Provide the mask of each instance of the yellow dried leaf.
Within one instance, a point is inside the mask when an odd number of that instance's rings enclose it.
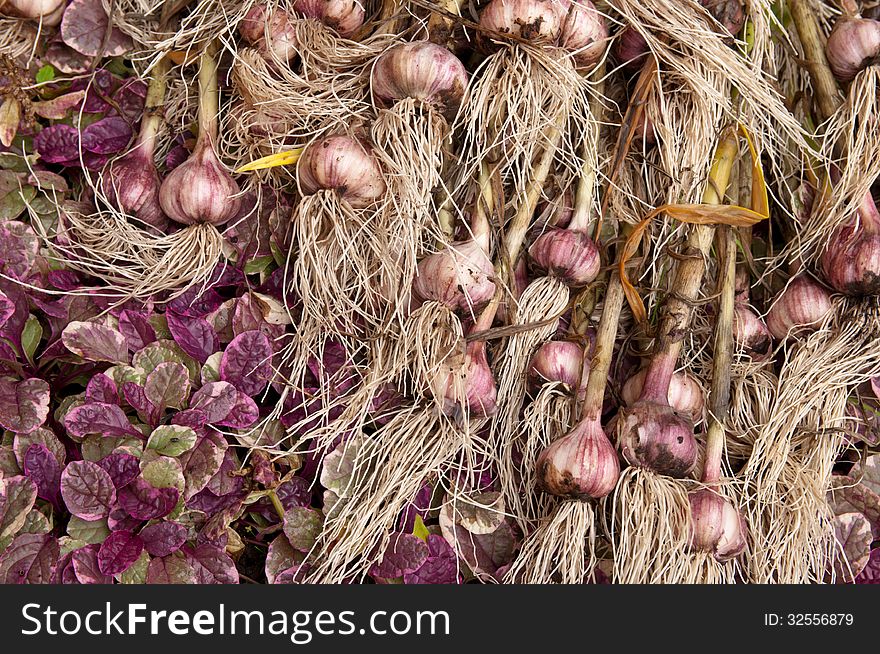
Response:
[[[272,154],[250,162],[238,168],[235,172],[240,173],[247,172],[275,167],[295,164],[300,157],[303,150],[301,147],[293,150]]]
[[[0,141],[5,147],[9,147],[16,136],[21,116],[21,106],[18,100],[9,95],[0,106]]]

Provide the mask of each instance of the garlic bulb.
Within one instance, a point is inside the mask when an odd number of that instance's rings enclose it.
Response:
[[[172,170],[166,177],[159,190],[159,200],[161,208],[168,217],[177,222],[186,225],[206,223],[218,226],[223,224],[238,214],[240,209],[239,186],[223,166],[214,152],[212,139],[206,131],[201,134],[193,152],[185,162]]]
[[[271,60],[272,56],[284,61],[288,61],[296,56],[296,36],[294,26],[289,15],[281,9],[276,9],[269,13],[265,5],[257,4],[251,8],[240,23],[238,29],[243,39],[254,47],[266,58]]]
[[[527,40],[556,43],[560,37],[571,6],[571,0],[491,0],[480,15],[480,23],[482,27],[496,32],[513,34]]]
[[[617,439],[621,453],[625,460],[632,465],[642,467],[663,475],[679,478],[687,476],[694,468],[697,458],[697,446],[691,422],[677,413],[672,407],[647,400],[639,400],[631,406],[620,410],[616,422]]]
[[[880,214],[869,192],[860,206],[858,225],[854,219],[843,224],[835,231],[820,260],[820,265],[825,281],[837,291],[852,296],[880,295]]]
[[[738,510],[727,500],[712,490],[705,488],[689,493],[692,517],[690,546],[694,550],[712,553],[719,562],[728,561],[740,555],[746,549],[748,529],[745,520]]]
[[[294,0],[293,9],[308,18],[316,19],[334,30],[341,36],[349,36],[361,27],[365,20],[365,12],[362,0]]]
[[[695,420],[699,418],[702,412],[704,401],[703,393],[698,383],[685,372],[677,372],[672,375],[667,394],[669,405],[678,412],[688,416]],[[621,391],[621,398],[627,406],[635,404],[641,396],[648,368],[642,368],[627,379]]]
[[[815,326],[828,314],[832,307],[830,296],[826,289],[805,275],[800,275],[789,284],[777,297],[766,316],[766,324],[774,338],[781,340],[786,338],[791,330]]]
[[[425,300],[434,300],[454,311],[458,310],[467,311],[490,300],[495,295],[494,266],[480,243],[472,240],[451,245],[441,251],[431,255],[420,261],[417,268],[418,274],[413,283],[414,290],[419,297]]]
[[[5,2],[0,2],[0,14],[4,14],[29,19],[38,19],[47,17],[54,14],[57,10],[66,4],[64,0],[5,0]]]
[[[629,26],[625,26],[616,36],[612,48],[612,53],[616,61],[630,70],[639,68],[650,51],[648,44],[644,37],[636,30]]]
[[[607,495],[615,488],[620,471],[617,453],[597,420],[592,418],[583,420],[569,433],[555,441],[540,454],[537,463],[536,482],[541,490],[560,497],[578,499],[601,498]]]
[[[595,279],[600,269],[601,261],[598,249],[586,232],[570,229],[552,228],[536,239],[529,250],[529,255],[536,264],[549,275],[559,279],[569,286],[583,286]]]
[[[533,385],[543,384],[549,382],[561,382],[573,389],[583,389],[588,379],[589,373],[589,361],[585,359],[583,347],[578,343],[571,341],[554,341],[544,342],[535,352],[530,362],[528,375]]]
[[[453,120],[460,106],[468,80],[468,74],[464,66],[456,56],[445,48],[427,41],[419,41],[393,46],[376,60],[371,76],[371,88],[376,98],[388,104],[407,98],[415,98],[434,108],[449,121]]]
[[[860,71],[880,56],[880,22],[870,19],[845,16],[837,21],[826,42],[826,54],[829,65],[836,78],[843,82],[851,81]]]
[[[369,147],[354,138],[344,135],[335,135],[323,137],[307,146],[304,150],[298,162],[297,171],[300,189],[306,195],[313,194],[319,190],[336,190],[353,208],[362,208],[375,203],[385,194],[386,186],[379,164]]]
[[[700,2],[715,19],[719,23],[723,26],[730,35],[736,36],[741,30],[745,22],[745,13],[741,0],[700,0]]]
[[[152,156],[141,147],[137,147],[126,155],[110,163],[101,179],[102,192],[111,204],[123,213],[135,217],[145,223],[162,230],[168,226],[168,220],[164,213],[160,204],[160,192],[161,182]]]
[[[748,355],[755,361],[765,360],[770,354],[772,346],[772,336],[769,329],[756,313],[744,303],[736,303],[733,327],[733,335],[734,341],[743,353]]]
[[[578,66],[588,68],[596,64],[602,57],[607,46],[608,32],[606,22],[590,0],[577,0],[571,7],[563,27],[559,45],[572,53]]]
[[[486,357],[485,341],[473,341],[467,345],[464,356],[457,354],[450,357],[450,361],[443,364],[442,368],[432,384],[434,397],[442,399],[442,411],[449,416],[458,415],[463,412],[472,417],[489,417],[497,411],[497,387]]]

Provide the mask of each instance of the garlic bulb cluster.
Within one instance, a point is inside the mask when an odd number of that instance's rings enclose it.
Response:
[[[491,0],[480,15],[480,24],[488,30],[517,36],[525,40],[557,45],[571,53],[579,66],[590,66],[596,63],[603,55],[608,37],[607,25],[590,0],[495,0]]]
[[[686,477],[693,469],[697,460],[697,445],[694,436],[692,423],[674,410],[671,406],[648,400],[640,399],[631,406],[620,410],[616,423],[617,440],[623,457],[629,464],[651,470],[656,473],[676,478]]]
[[[419,41],[395,45],[379,57],[375,63],[371,76],[371,88],[376,99],[387,105],[408,98],[414,98],[433,108],[450,122],[454,119],[463,98],[468,79],[468,74],[462,62],[448,49],[427,41]]]
[[[346,135],[334,135],[321,138],[305,147],[298,162],[297,172],[300,189],[304,195],[311,195],[320,190],[334,190],[354,208],[364,208],[377,202],[386,192],[386,185],[378,161],[368,146],[356,139]]]
[[[849,221],[836,230],[821,257],[820,264],[824,279],[836,291],[852,296],[880,295],[880,213],[869,192],[861,204],[858,223],[854,220]]]
[[[243,39],[252,46],[266,58],[270,60],[274,57],[287,62],[296,56],[296,36],[294,26],[290,16],[284,11],[280,9],[269,11],[264,4],[257,4],[252,7],[239,24],[238,29]]]
[[[474,307],[489,301],[495,295],[494,268],[493,263],[482,246],[478,241],[473,240],[451,245],[442,250],[427,257],[420,261],[417,268],[418,274],[413,283],[413,288],[417,296],[424,300],[434,300],[452,310],[470,311]]]
[[[592,417],[581,421],[572,431],[555,441],[542,452],[537,460],[536,477],[538,487],[545,492],[561,497],[583,500],[591,498],[598,499],[607,495],[615,488],[620,472],[617,453],[598,421]]]
[[[201,224],[205,223],[217,226],[224,224],[239,213],[241,202],[239,197],[240,189],[237,183],[219,160],[214,151],[212,138],[208,132],[202,132],[190,157],[167,175],[159,190],[159,202],[162,210],[171,219],[184,225]]]
[[[745,520],[738,510],[727,500],[712,490],[705,488],[689,493],[692,517],[690,545],[692,550],[709,552],[720,562],[728,561],[740,555],[746,549],[748,529]]]
[[[830,295],[826,289],[806,275],[800,275],[789,283],[787,287],[780,293],[770,308],[766,316],[766,324],[773,337],[779,340],[784,340],[788,335],[790,331],[815,326],[830,312],[832,307]]]
[[[677,372],[672,375],[667,394],[669,405],[679,413],[689,416],[694,420],[698,419],[702,413],[704,402],[704,398],[702,390],[698,383],[685,372]],[[642,394],[648,368],[642,368],[627,379],[621,390],[621,399],[628,405],[633,405],[638,401]]]
[[[829,35],[826,45],[826,55],[833,74],[839,81],[846,82],[851,81],[860,71],[880,57],[880,22],[872,19],[847,16],[843,16],[837,21]]]
[[[595,279],[600,269],[601,261],[599,250],[586,232],[572,229],[551,228],[536,239],[529,250],[529,255],[539,268],[549,275],[559,279],[567,285],[575,287],[583,286]]]
[[[363,25],[365,20],[365,12],[363,0],[294,0],[293,9],[307,18],[316,19],[334,30],[341,36],[346,37],[351,35]]]

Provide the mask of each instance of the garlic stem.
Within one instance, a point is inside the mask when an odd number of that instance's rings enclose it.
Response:
[[[590,156],[590,136],[587,136],[583,145],[583,154],[584,160],[581,170],[575,198],[573,214],[568,229],[587,231],[590,224],[590,215],[595,194],[596,174],[594,158]],[[590,129],[595,131],[593,137],[598,141],[598,131],[600,127],[600,113],[603,107],[601,99],[604,92],[604,85],[602,81],[605,71],[605,64],[603,60],[593,72],[593,78],[598,81],[599,85],[591,101],[591,112],[594,118],[590,125]]]
[[[666,298],[662,309],[655,352],[649,365],[644,384],[642,398],[666,403],[669,386],[690,320],[693,302],[697,299],[702,282],[706,258],[709,253],[715,230],[714,225],[694,225],[689,235],[684,258],[678,264],[671,294]],[[702,200],[704,204],[721,204],[728,185],[732,166],[738,154],[738,144],[733,129],[727,129],[719,141]]]
[[[789,0],[788,5],[804,51],[804,57],[812,81],[819,110],[823,121],[833,115],[842,103],[839,87],[829,66],[825,51],[824,40],[810,2],[803,0]]]
[[[213,41],[208,44],[200,55],[198,80],[199,88],[199,107],[198,111],[199,139],[206,135],[210,138],[212,142],[216,141],[218,127],[219,103],[218,61],[216,54],[217,48]]]
[[[606,384],[612,361],[618,328],[619,318],[625,297],[619,275],[615,269],[609,273],[609,278],[603,305],[603,309],[596,335],[592,358],[590,362],[590,371],[581,412],[582,419],[600,420]],[[589,353],[589,344],[585,344],[585,353]]]
[[[142,121],[135,148],[140,150],[145,156],[152,157],[155,149],[155,143],[163,121],[162,109],[164,105],[164,101],[167,79],[167,73],[169,66],[167,57],[162,57],[153,69],[152,74],[147,90]]]
[[[487,213],[488,209],[493,206],[494,200],[492,192],[491,177],[489,170],[489,165],[482,161],[479,176],[479,189],[471,223],[471,231],[473,238],[488,255],[490,243],[490,224]]]

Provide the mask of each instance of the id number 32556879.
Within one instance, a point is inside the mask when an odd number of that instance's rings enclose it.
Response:
[[[763,622],[764,626],[812,627],[810,626],[835,627],[851,627],[854,623],[854,615],[847,613],[765,613]]]

